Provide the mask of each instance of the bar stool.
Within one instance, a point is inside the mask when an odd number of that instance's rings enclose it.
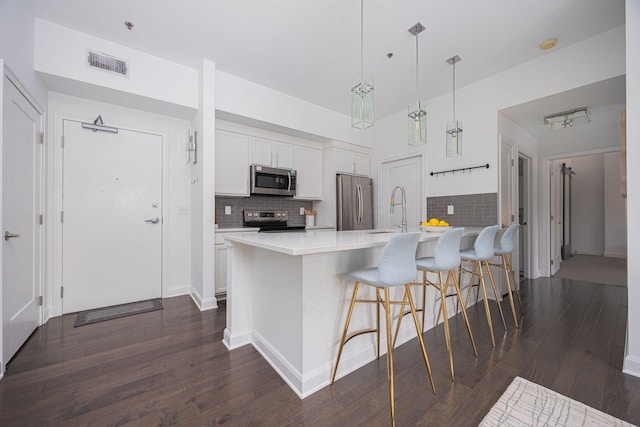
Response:
[[[506,282],[509,290],[508,294],[516,329],[519,327],[511,286],[513,285],[520,308],[522,314],[524,312],[522,302],[515,278],[511,261],[511,255],[514,249],[516,233],[519,227],[519,224],[511,224],[502,235],[497,245],[495,245],[494,250],[495,255],[500,255],[501,259],[501,264],[489,264],[498,267],[504,270]]]
[[[451,377],[454,381],[454,367],[450,337],[449,320],[446,304],[446,296],[456,296],[458,302],[462,307],[462,312],[475,356],[478,356],[475,342],[462,298],[457,275],[457,271],[461,263],[460,252],[460,244],[464,228],[452,228],[444,233],[438,240],[434,249],[434,256],[416,259],[417,269],[423,272],[423,282],[412,284],[423,287],[423,315],[425,306],[424,290],[429,284],[439,290],[441,298],[438,316],[442,313],[444,319],[445,339],[449,357]],[[439,280],[436,284],[428,280],[427,272],[437,273]],[[449,288],[453,288],[454,293],[448,295]],[[443,279],[443,272],[446,272],[446,280]],[[396,332],[396,337],[399,328],[400,320]]]
[[[354,337],[367,333],[376,332],[378,343],[378,358],[379,354],[380,328],[379,315],[379,307],[383,307],[385,316],[387,348],[387,362],[390,404],[391,424],[395,426],[394,382],[393,367],[393,349],[391,331],[391,317],[390,308],[392,304],[409,305],[414,321],[419,343],[433,392],[435,395],[435,387],[431,372],[431,368],[419,325],[412,296],[410,290],[410,283],[416,279],[416,272],[415,256],[418,242],[421,233],[401,233],[392,237],[383,249],[379,257],[377,267],[354,271],[347,274],[355,283],[352,298],[349,306],[342,336],[331,378],[331,384],[334,383],[344,344]],[[348,329],[356,302],[357,303],[375,304],[377,317],[376,328],[359,330],[348,334]],[[361,284],[372,286],[376,293],[376,299],[358,299],[357,295]],[[404,285],[404,289],[402,301],[391,301],[389,288]]]
[[[484,228],[479,234],[474,244],[474,248],[460,251],[460,256],[462,260],[459,273],[466,272],[471,274],[471,276],[466,296],[465,305],[468,301],[469,296],[473,287],[478,286],[483,292],[485,310],[488,324],[490,329],[492,344],[495,348],[495,338],[487,296],[484,277],[483,266],[486,268],[494,293],[503,325],[506,332],[506,324],[493,277],[488,260],[494,256],[494,244],[495,236],[499,228],[498,224]],[[464,262],[472,262],[473,266],[472,270],[463,268]],[[475,276],[480,279],[477,285],[473,284]]]

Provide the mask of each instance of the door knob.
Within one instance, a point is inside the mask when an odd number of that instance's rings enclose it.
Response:
[[[17,233],[10,233],[9,231],[5,231],[4,236],[4,240],[7,241],[12,238],[21,237],[21,235]]]
[[[147,223],[156,224],[160,222],[160,219],[157,217],[153,217],[155,218],[147,219],[144,221]]]

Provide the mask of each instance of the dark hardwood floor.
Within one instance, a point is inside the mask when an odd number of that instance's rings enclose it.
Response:
[[[34,425],[199,425],[270,426],[299,425],[389,425],[386,361],[385,356],[301,401],[250,345],[229,353],[221,342],[225,321],[225,306],[201,313],[187,296],[164,300],[165,310],[74,328],[75,314],[54,318],[37,330],[13,360],[0,383],[0,426]],[[481,305],[468,310],[480,357],[474,358],[460,315],[451,321],[456,374],[455,384],[448,377],[448,361],[441,327],[425,332],[425,342],[431,360],[438,395],[431,392],[416,340],[403,344],[394,351],[396,382],[396,425],[476,426],[516,375],[525,378],[631,423],[640,424],[640,379],[621,373],[627,322],[627,288],[544,277],[533,281],[525,280],[521,288],[526,312],[520,329],[514,330],[512,320],[505,335],[496,316],[496,348],[492,347]]]

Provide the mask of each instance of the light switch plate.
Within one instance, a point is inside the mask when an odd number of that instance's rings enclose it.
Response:
[[[447,214],[449,215],[453,215],[454,213],[454,206],[452,205],[448,205],[447,208]]]
[[[231,215],[231,206],[225,206],[225,215]]]
[[[300,207],[299,211],[300,215],[305,215],[305,209],[304,207]]]

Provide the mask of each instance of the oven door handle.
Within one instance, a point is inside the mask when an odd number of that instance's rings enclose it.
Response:
[[[288,186],[287,191],[290,192],[291,190],[291,173],[289,172],[287,173],[288,179]]]

